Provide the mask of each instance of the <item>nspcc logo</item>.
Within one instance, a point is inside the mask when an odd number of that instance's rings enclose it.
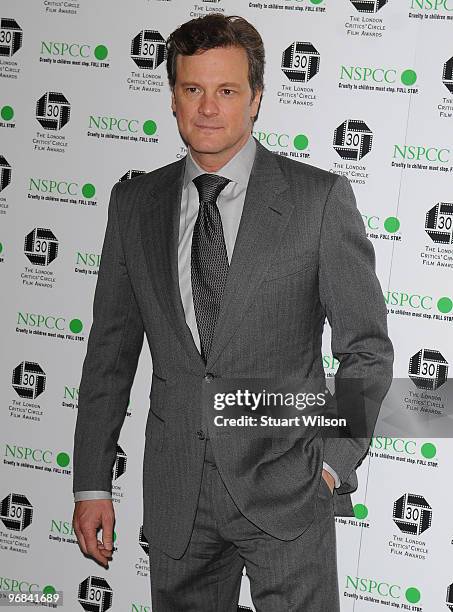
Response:
[[[78,599],[83,608],[88,612],[104,612],[110,608],[112,604],[113,592],[107,581],[100,577],[94,576],[90,576],[81,582],[78,588]]]
[[[56,131],[59,130],[69,122],[70,116],[70,103],[62,93],[56,92],[47,92],[38,99],[36,106],[36,118],[43,128]]]
[[[345,121],[335,129],[334,136],[334,147],[341,158],[348,160],[353,160],[358,161],[371,151],[373,138],[372,132],[364,122],[360,120],[354,120],[350,119]]]
[[[23,495],[11,493],[3,499],[0,505],[0,519],[7,528],[14,531],[22,531],[31,524],[33,516],[33,507],[27,498]]]
[[[282,70],[289,80],[293,82],[307,82],[317,74],[319,70],[320,60],[320,55],[314,46],[309,42],[293,42],[283,53],[281,66]]]
[[[6,158],[0,155],[0,192],[4,190],[11,182],[11,165],[7,162]]]
[[[152,30],[143,30],[133,38],[131,44],[131,58],[139,68],[154,69],[164,62],[167,56],[165,41],[159,32]]]
[[[350,589],[356,592],[361,592],[365,594],[361,599],[367,597],[367,594],[373,597],[384,597],[385,601],[375,602],[390,606],[391,602],[400,599],[404,596],[405,600],[410,603],[418,603],[421,598],[421,593],[419,589],[413,586],[405,588],[398,584],[388,581],[362,576],[356,576],[346,575],[345,589]],[[413,609],[408,607],[403,603],[401,607],[408,609]]]
[[[449,203],[439,202],[426,213],[425,230],[432,240],[435,243],[447,245],[453,244],[453,203]]]
[[[436,390],[446,382],[448,374],[448,363],[439,351],[430,349],[422,349],[410,358],[409,365],[409,376],[416,386],[421,389],[432,390]]]
[[[25,397],[28,399],[35,399],[43,392],[46,387],[46,374],[39,364],[32,361],[24,361],[14,368],[12,382],[13,380],[13,387],[19,397]]]
[[[380,10],[383,6],[387,4],[388,0],[350,0],[354,6],[359,12],[370,13],[375,13]]]
[[[5,57],[10,57],[16,53],[20,49],[22,45],[23,33],[21,28],[14,19],[6,18],[0,18],[0,56]]]
[[[425,531],[431,526],[432,518],[432,508],[423,496],[407,493],[394,502],[393,511],[393,520],[402,532],[413,535],[419,535]]]
[[[443,67],[442,80],[445,86],[446,86],[450,93],[453,93],[453,57],[451,57],[444,65]]]
[[[108,56],[108,48],[104,45],[97,45],[92,52],[92,46],[88,44],[50,41],[41,41],[41,55],[46,56],[68,56],[72,58],[81,58],[85,59],[93,57],[98,60],[105,60]]]
[[[43,228],[36,228],[25,236],[24,252],[26,256],[32,264],[40,266],[46,266],[52,262],[57,257],[58,251],[58,240],[51,230]]]

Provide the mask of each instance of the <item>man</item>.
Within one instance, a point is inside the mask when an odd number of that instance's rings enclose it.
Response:
[[[113,187],[94,305],[94,317],[81,379],[74,451],[75,530],[82,550],[107,567],[112,551],[111,469],[145,332],[153,360],[151,403],[146,427],[143,473],[144,499],[144,531],[150,545],[152,605],[159,612],[229,612],[236,611],[243,565],[250,579],[252,600],[258,612],[335,612],[339,610],[334,515],[353,515],[350,494],[357,486],[355,469],[367,451],[369,439],[297,438],[249,439],[229,434],[217,436],[202,410],[202,392],[216,378],[322,378],[321,338],[326,315],[332,328],[332,352],[340,362],[336,379],[374,378],[390,383],[393,355],[386,327],[386,309],[374,268],[374,255],[347,179],[270,153],[250,135],[263,92],[264,47],[257,31],[242,18],[211,15],[185,23],[169,37],[167,65],[174,115],[188,150],[187,158]],[[102,543],[95,538],[98,527],[103,527]]]

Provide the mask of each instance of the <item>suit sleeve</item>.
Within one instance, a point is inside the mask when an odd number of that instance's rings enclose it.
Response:
[[[78,412],[74,436],[73,477],[73,491],[102,491],[112,493],[112,469],[115,461],[117,443],[128,405],[129,396],[144,338],[144,328],[126,266],[119,228],[117,200],[118,183],[112,188],[108,210],[108,217],[93,305],[93,320],[88,340],[79,389]]]
[[[373,247],[366,235],[365,228],[349,181],[340,175],[335,181],[330,191],[325,205],[320,238],[319,290],[321,302],[325,310],[332,332],[331,344],[334,357],[340,362],[335,378],[335,394],[338,398],[339,390],[353,381],[357,386],[364,384],[373,389],[373,406],[377,408],[376,415],[392,380],[393,348],[387,332],[387,311],[380,284],[375,272],[375,256]],[[345,493],[353,491],[357,486],[356,468],[367,453],[370,442],[370,437],[359,438],[350,437],[346,438],[325,438],[324,460],[337,472],[341,485],[336,492]],[[360,402],[354,403],[354,410],[361,407]]]

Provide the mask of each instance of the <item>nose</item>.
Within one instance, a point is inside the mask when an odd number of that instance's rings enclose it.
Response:
[[[198,108],[199,113],[207,117],[209,117],[217,115],[219,111],[217,103],[213,95],[204,92],[200,100],[199,109]]]

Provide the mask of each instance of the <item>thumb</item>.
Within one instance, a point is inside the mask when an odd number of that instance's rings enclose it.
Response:
[[[104,518],[102,522],[102,544],[106,550],[113,550],[113,521],[109,518]]]

